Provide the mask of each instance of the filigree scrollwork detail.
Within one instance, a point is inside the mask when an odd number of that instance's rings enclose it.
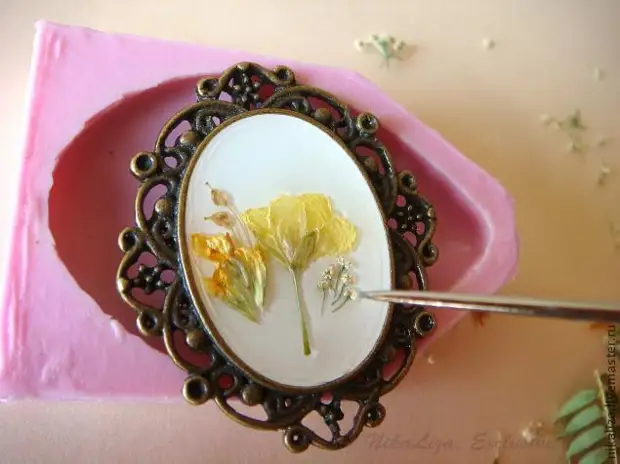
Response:
[[[139,330],[145,336],[162,337],[169,356],[188,375],[181,390],[187,402],[198,405],[213,401],[228,415],[239,422],[258,429],[282,430],[284,443],[292,452],[300,452],[312,445],[327,449],[340,449],[353,442],[365,427],[377,427],[387,414],[379,399],[394,388],[405,376],[415,357],[416,341],[431,332],[435,323],[433,316],[418,308],[395,304],[389,329],[374,358],[351,380],[319,393],[283,391],[251,378],[222,353],[201,323],[182,277],[179,261],[178,233],[175,224],[178,207],[180,184],[188,164],[205,138],[227,119],[255,109],[285,110],[306,115],[337,135],[355,157],[368,178],[391,225],[390,238],[394,260],[395,284],[398,289],[428,288],[426,269],[438,259],[437,249],[432,242],[436,221],[434,209],[418,192],[415,177],[410,172],[396,172],[387,147],[377,138],[380,122],[370,113],[357,114],[331,94],[322,90],[297,84],[293,71],[283,65],[270,70],[253,63],[239,63],[225,71],[221,76],[202,79],[196,86],[197,102],[177,113],[161,130],[153,151],[140,152],[131,159],[130,170],[140,183],[135,206],[136,226],[124,229],[119,236],[119,246],[124,254],[117,273],[117,287],[121,297],[136,311]],[[322,436],[303,422],[311,413],[317,413],[328,432],[328,437]],[[346,402],[356,408],[351,429],[344,432],[341,425],[346,413],[343,406]],[[262,418],[249,415],[246,408],[262,410]]]
[[[265,99],[263,90],[272,90],[275,94],[284,89],[295,85],[294,72],[285,66],[278,66],[272,72],[254,63],[239,63],[228,70],[218,78],[207,78],[200,81],[197,86],[196,93],[199,100],[216,101],[222,99],[223,95],[227,95],[233,103],[246,109],[260,108],[264,105]]]

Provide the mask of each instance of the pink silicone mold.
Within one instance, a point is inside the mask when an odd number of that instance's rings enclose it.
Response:
[[[500,184],[368,81],[354,72],[205,47],[101,32],[40,22],[37,27],[30,93],[28,128],[0,325],[0,398],[36,397],[50,399],[76,399],[80,398],[150,400],[179,398],[184,375],[153,341],[150,346],[136,334],[134,314],[116,294],[115,275],[121,254],[116,242],[120,229],[133,222],[133,205],[137,184],[128,172],[129,160],[137,152],[151,147],[160,129],[172,114],[194,101],[194,85],[201,76],[216,75],[238,61],[253,61],[268,67],[285,64],[293,68],[299,82],[328,90],[356,109],[374,112],[382,125],[380,137],[392,153],[396,168],[415,172],[421,193],[437,208],[438,228],[435,239],[441,253],[438,263],[429,270],[430,289],[490,293],[500,288],[515,272],[518,251],[512,201]],[[426,346],[451,329],[466,313],[439,310],[437,332],[425,342]]]

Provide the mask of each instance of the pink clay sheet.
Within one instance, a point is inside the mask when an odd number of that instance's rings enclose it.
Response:
[[[28,104],[27,134],[22,156],[23,161],[0,317],[0,397],[6,400],[30,397],[53,400],[83,399],[148,401],[179,400],[184,373],[171,362],[156,341],[147,342],[137,335],[134,313],[117,296],[114,277],[122,254],[117,245],[119,231],[134,223],[134,199],[138,184],[128,171],[131,156],[152,146],[163,124],[176,112],[194,101],[194,85],[200,77],[215,76],[239,61],[252,61],[268,67],[287,65],[293,69],[299,82],[329,91],[357,110],[374,112],[381,125],[379,136],[391,151],[396,168],[414,171],[422,194],[435,206],[439,224],[435,238],[441,257],[429,271],[430,289],[493,293],[515,275],[518,247],[512,199],[498,182],[364,78],[354,72],[209,47],[94,31],[39,21],[37,25]],[[467,313],[444,310],[437,312],[438,330],[423,343],[422,350],[449,331]]]

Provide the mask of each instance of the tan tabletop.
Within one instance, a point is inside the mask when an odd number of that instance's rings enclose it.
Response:
[[[519,275],[503,292],[542,297],[620,300],[620,250],[610,232],[612,222],[620,225],[620,4],[615,0],[432,0],[267,0],[187,1],[103,0],[0,0],[0,42],[2,61],[0,76],[0,130],[4,172],[1,194],[14,196],[25,106],[24,102],[35,20],[40,18],[112,31],[140,34],[233,48],[354,69],[364,74],[504,183],[515,199],[522,244]],[[341,462],[491,463],[498,430],[507,440],[500,463],[561,463],[564,445],[549,437],[526,446],[519,432],[531,421],[549,421],[561,403],[579,389],[592,386],[594,368],[605,369],[606,348],[601,335],[584,324],[496,316],[480,329],[469,318],[432,348],[434,363],[419,362],[401,386],[384,399],[389,414],[380,429],[366,432],[352,448],[334,454],[312,450],[294,458],[295,462]],[[48,404],[25,402],[0,406],[0,463],[8,463],[293,462],[278,435],[246,429],[228,420],[213,406],[195,408],[181,403],[173,405]],[[352,41],[375,32],[387,32],[418,47],[411,59],[381,69],[378,56],[356,52]],[[584,155],[568,152],[566,136],[541,124],[541,114],[563,117],[578,107],[582,112],[591,149]],[[596,185],[602,161],[612,168],[605,185]],[[0,202],[1,225],[6,234],[10,204]],[[606,146],[598,147],[599,137],[612,138]],[[484,39],[493,39],[495,48],[484,48]]]

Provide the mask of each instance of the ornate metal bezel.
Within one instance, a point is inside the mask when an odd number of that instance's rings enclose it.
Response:
[[[415,357],[416,341],[431,332],[435,325],[434,317],[418,306],[394,305],[386,332],[374,355],[352,376],[311,391],[283,388],[249,371],[219,344],[198,311],[188,284],[180,255],[178,218],[183,199],[181,187],[191,161],[200,151],[201,144],[222,123],[256,111],[291,112],[326,130],[353,154],[380,203],[389,228],[395,286],[399,289],[414,288],[425,290],[428,286],[425,268],[433,264],[439,255],[431,242],[436,224],[434,209],[418,192],[414,176],[407,171],[395,172],[388,149],[377,139],[378,121],[371,113],[353,114],[352,110],[324,90],[297,84],[292,70],[282,65],[270,71],[254,63],[240,63],[228,69],[218,78],[204,78],[197,84],[197,101],[173,116],[159,134],[153,152],[139,152],[131,161],[131,172],[141,182],[135,202],[136,226],[124,229],[119,236],[119,245],[124,254],[117,273],[117,287],[122,298],[136,311],[138,328],[144,336],[162,337],[169,356],[188,375],[183,386],[183,395],[189,403],[197,405],[212,400],[230,417],[244,424],[258,429],[283,430],[285,445],[293,452],[305,451],[311,444],[328,449],[344,448],[359,436],[364,426],[375,427],[383,421],[385,409],[378,400],[404,378]],[[356,406],[352,427],[343,433],[341,424],[345,402]],[[327,436],[319,434],[315,427],[302,422],[316,411],[327,430]],[[175,138],[174,134],[185,126],[189,127]],[[159,301],[150,297],[158,293],[163,297]],[[250,415],[259,409],[263,417]]]

